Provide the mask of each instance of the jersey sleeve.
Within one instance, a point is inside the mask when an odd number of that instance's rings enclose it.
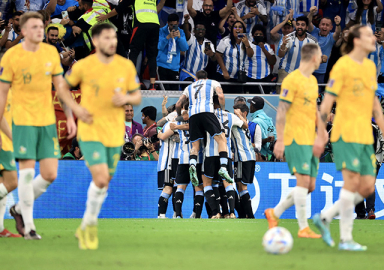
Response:
[[[328,83],[326,87],[326,92],[335,96],[338,96],[342,89],[343,83],[344,72],[346,72],[343,67],[342,63],[339,62],[334,65],[330,73],[329,79]]]
[[[63,71],[64,72],[62,67],[59,53],[58,53],[56,48],[53,48],[54,50],[52,54],[53,64],[52,62],[53,67],[52,72],[52,76],[54,76],[63,75]]]
[[[218,44],[216,51],[220,53],[224,54],[224,53],[226,49],[226,47],[225,40],[221,40],[219,43],[219,46]]]
[[[82,76],[82,68],[81,70],[82,63],[83,62],[79,61],[72,66],[71,70],[68,71],[65,75],[65,79],[70,86],[73,87],[78,86],[76,85],[80,84]]]
[[[189,86],[187,86],[184,90],[182,94],[186,96],[188,99],[189,97],[189,89],[188,91]]]
[[[244,123],[237,115],[233,114],[232,117],[233,126],[242,127]]]
[[[293,84],[289,77],[288,77],[284,80],[283,81],[281,86],[282,90],[280,96],[280,100],[288,103],[292,103],[295,96],[296,87]]]
[[[260,13],[260,15],[266,16],[267,14],[267,10],[264,4],[261,3],[257,5],[258,10]]]
[[[216,80],[212,80],[212,87],[215,94],[216,92],[216,88],[219,87],[221,88],[221,84],[217,81]]]
[[[7,51],[1,60],[0,66],[1,64],[0,71],[0,81],[11,84],[14,75],[14,71],[13,70],[11,61],[12,55],[11,51]]]
[[[127,90],[128,92],[132,92],[137,90],[140,89],[140,83],[139,79],[137,75],[136,69],[131,61],[129,61],[128,68],[127,85],[126,84]]]
[[[259,125],[256,125],[254,136],[254,144],[255,148],[259,151],[261,151],[262,143],[262,134],[261,129]]]

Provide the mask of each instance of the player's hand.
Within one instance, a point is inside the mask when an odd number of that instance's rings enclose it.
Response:
[[[71,118],[67,118],[67,130],[68,134],[67,139],[71,139],[75,137],[77,131],[77,127],[75,122],[72,116]]]
[[[77,105],[73,111],[74,113],[77,117],[79,119],[85,123],[88,124],[92,124],[93,122],[93,115],[88,112],[88,110],[83,107],[82,108],[79,104],[78,107]]]
[[[234,109],[234,114],[237,116],[241,116],[241,110],[239,109]]]
[[[337,15],[336,17],[335,15],[334,21],[336,25],[340,25],[341,21],[341,17]]]
[[[328,140],[327,138],[322,138],[319,136],[317,136],[315,140],[313,148],[313,152],[314,156],[320,158],[321,154],[325,152],[324,151],[325,145]]]
[[[230,76],[228,72],[227,71],[223,71],[223,76],[225,80],[230,80]]]
[[[119,92],[116,92],[114,96],[113,95],[112,100],[113,104],[117,107],[120,107],[126,104],[127,103],[126,100],[127,95],[125,95]]]
[[[73,32],[73,35],[76,36],[76,35],[81,33],[82,32],[81,28],[80,28],[77,26],[73,26],[72,28]]]
[[[76,10],[76,6],[72,6],[67,9],[68,12],[72,12]]]
[[[170,129],[173,131],[177,129],[177,124],[175,123],[170,123]]]
[[[328,56],[326,55],[322,55],[322,63],[326,63],[328,59]]]
[[[162,106],[165,106],[167,104],[168,96],[164,95],[163,97]]]
[[[310,9],[310,12],[313,16],[316,15],[317,11],[317,7],[316,6],[312,6]]]
[[[284,155],[285,145],[284,147],[284,142],[281,140],[277,140],[275,145],[274,147],[274,151],[273,151],[276,158],[278,159],[282,159]]]
[[[108,19],[107,17],[108,16],[103,14],[98,16],[97,15],[96,19],[99,23],[100,22],[104,21]]]

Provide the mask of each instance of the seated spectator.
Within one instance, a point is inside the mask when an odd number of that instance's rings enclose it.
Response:
[[[187,41],[189,48],[185,56],[184,62],[183,62],[180,74],[180,81],[195,81],[196,77],[195,75],[197,71],[205,69],[208,64],[209,57],[212,61],[216,61],[215,52],[214,46],[211,41],[205,38],[206,30],[205,25],[198,22],[195,24],[194,35],[192,35],[188,24],[184,23],[184,29],[186,36]],[[188,21],[186,18],[185,22],[187,22]]]
[[[247,57],[245,61],[245,70],[248,78],[247,79],[248,82],[271,82],[271,70],[270,66],[273,66],[276,62],[276,58],[274,52],[271,48],[269,44],[266,43],[266,31],[264,26],[258,24],[253,27],[252,32],[253,41],[250,45],[254,52],[253,57]],[[250,93],[255,91],[259,87],[255,86],[250,86],[252,87],[248,87]],[[263,87],[265,93],[270,94],[270,87]]]
[[[219,81],[237,82],[238,76],[240,70],[244,71],[244,62],[246,57],[252,57],[254,53],[253,49],[251,47],[245,32],[245,26],[242,21],[236,21],[230,35],[222,39],[219,44],[217,48],[216,57],[218,64],[217,75],[216,79]],[[227,86],[223,85],[224,92],[238,93],[238,92],[242,93],[243,92],[241,87],[234,89]]]
[[[78,160],[82,159],[82,154],[80,149],[79,146],[78,142],[76,138],[75,137],[72,141],[72,145],[71,148],[68,153],[65,154],[62,159],[65,160]]]
[[[149,142],[143,143],[144,136],[140,134],[134,134],[132,138],[132,142],[135,146],[135,150],[133,154],[130,158],[129,160],[146,161],[157,161],[159,157],[157,151],[155,151],[155,145]]]
[[[245,22],[246,26],[246,33],[250,33],[253,28],[256,24],[260,24],[267,23],[267,15],[266,8],[264,2],[264,1],[249,0],[245,0],[235,4],[235,6],[238,14],[241,19]]]
[[[125,106],[124,104],[125,116],[125,121],[126,139],[132,140],[133,135],[138,134],[143,134],[143,129],[141,124],[133,120],[134,114],[134,110],[132,105],[128,104],[126,104]]]
[[[158,50],[157,62],[159,79],[162,80],[179,81],[180,59],[180,51],[188,51],[188,44],[183,30],[178,27],[179,18],[177,14],[170,14],[168,17],[168,24],[160,29],[159,37]],[[178,90],[178,85],[174,84],[170,85],[164,84],[165,90]]]
[[[142,114],[142,123],[146,125],[143,130],[143,136],[147,138],[151,138],[153,135],[157,134],[157,125],[155,119],[156,121],[157,110],[155,107],[151,106],[146,106],[148,107],[145,107],[141,110]]]
[[[233,7],[221,21],[218,27],[219,28],[219,32],[222,38],[227,36],[230,35],[233,24],[237,21],[242,21],[238,14],[237,15],[237,11],[236,7]]]
[[[6,50],[14,46],[23,41],[23,35],[22,35],[19,23],[20,17],[23,14],[20,12],[16,12],[12,14],[12,19],[9,20],[9,23],[2,32],[2,37],[0,41],[0,47],[4,47],[5,45]]]
[[[376,0],[376,2],[377,6],[375,6],[374,0],[357,0],[357,8],[354,12],[350,14],[350,21],[347,25],[347,27],[350,27],[355,24],[366,25],[371,27],[373,31],[374,33],[375,31],[375,25],[379,15],[383,9],[383,5],[380,0]]]
[[[54,46],[55,46],[61,58],[61,64],[64,66],[70,66],[75,58],[75,51],[72,49],[68,51],[64,51],[58,42],[59,30],[56,26],[52,26],[47,29],[47,30],[45,42]]]

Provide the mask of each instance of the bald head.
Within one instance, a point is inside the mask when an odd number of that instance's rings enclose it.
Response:
[[[203,5],[203,12],[205,16],[210,16],[213,10],[213,1],[211,0],[204,0]]]

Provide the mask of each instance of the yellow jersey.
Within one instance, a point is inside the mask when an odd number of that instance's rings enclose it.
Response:
[[[14,124],[24,126],[46,126],[55,124],[55,114],[52,99],[52,76],[63,75],[63,70],[61,66],[60,57],[55,47],[51,45],[43,43],[39,43],[39,48],[36,52],[26,51],[21,42],[7,51],[1,60],[0,66],[0,81],[11,84],[12,94],[12,104],[13,120]]]
[[[10,91],[8,95],[6,104],[3,117],[6,119],[10,128],[11,130],[12,128],[12,113],[11,108],[12,110],[11,103],[11,96],[12,98],[11,91]],[[9,151],[13,152],[13,143],[0,129],[0,133],[2,140],[2,145],[1,149],[5,151]]]
[[[280,100],[292,104],[286,114],[286,120],[284,132],[284,145],[291,145],[294,139],[298,145],[313,145],[316,134],[316,121],[317,107],[318,87],[317,80],[312,74],[309,79],[303,75],[300,70],[297,69],[288,75],[282,82],[282,91],[280,95]]]
[[[373,136],[371,123],[374,99],[377,88],[376,75],[376,67],[373,61],[365,58],[362,65],[351,59],[349,55],[345,55],[338,60],[331,70],[329,81],[325,91],[337,97],[336,102],[337,106],[331,136],[331,142],[335,142],[342,138],[344,142],[364,144],[373,144],[374,141]]]
[[[118,55],[115,55],[113,61],[108,64],[102,63],[95,53],[79,61],[73,66],[71,71],[66,74],[65,78],[70,86],[76,86],[80,84],[82,96],[81,101],[81,105],[89,111],[93,116],[93,123],[89,125],[79,120],[78,125],[78,139],[82,141],[95,141],[100,142],[107,147],[116,147],[120,146],[124,143],[125,127],[125,114],[123,108],[114,106],[112,99],[116,92],[120,92],[124,94],[135,91],[140,87],[135,67],[131,61]]]

